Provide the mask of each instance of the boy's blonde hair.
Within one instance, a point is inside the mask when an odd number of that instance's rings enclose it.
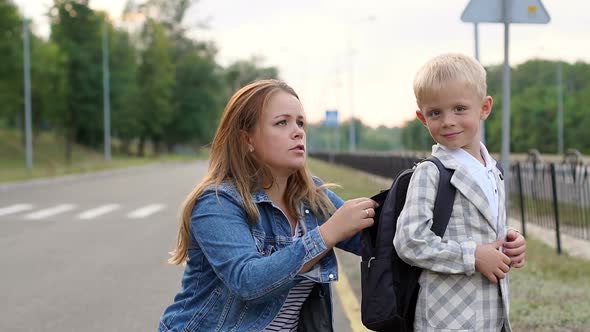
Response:
[[[423,65],[417,73],[414,80],[413,86],[418,108],[429,98],[436,96],[438,92],[447,84],[452,81],[464,83],[476,93],[478,97],[485,98],[487,94],[486,72],[484,68],[478,61],[471,57],[462,54],[454,53],[449,53],[436,56]]]

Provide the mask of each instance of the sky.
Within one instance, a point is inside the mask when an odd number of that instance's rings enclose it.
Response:
[[[415,73],[426,60],[440,53],[454,52],[475,56],[474,24],[461,22],[460,16],[470,0],[200,0],[188,13],[184,23],[194,27],[189,34],[196,39],[214,41],[219,51],[218,62],[225,66],[237,60],[261,57],[265,66],[277,66],[281,77],[299,93],[309,121],[316,122],[323,120],[326,110],[338,109],[340,121],[349,119],[352,114],[370,126],[400,126],[415,117],[416,104],[412,84]],[[590,62],[590,1],[572,0],[542,0],[543,5],[551,17],[549,24],[510,24],[509,62],[512,66],[536,58],[555,60]],[[480,60],[484,66],[502,64],[504,57],[504,27],[498,23],[479,24],[479,48]],[[41,35],[48,35],[48,24],[43,15],[53,0],[14,0],[35,23],[34,30]],[[91,8],[108,11],[112,17],[120,16],[125,0],[90,0]],[[208,22],[209,29],[196,28],[198,22]],[[539,0],[515,0],[533,4]],[[501,112],[501,105],[496,105],[495,111]]]

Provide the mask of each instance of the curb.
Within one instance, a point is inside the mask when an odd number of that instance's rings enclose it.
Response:
[[[86,179],[99,178],[113,175],[117,175],[132,172],[149,170],[155,168],[160,167],[166,163],[154,163],[156,164],[151,164],[139,166],[131,166],[123,168],[118,168],[106,170],[96,171],[54,177],[33,179],[29,180],[11,182],[0,184],[0,193],[18,189],[24,189],[50,184],[56,184],[72,182],[82,179]],[[177,163],[169,163],[173,165]]]

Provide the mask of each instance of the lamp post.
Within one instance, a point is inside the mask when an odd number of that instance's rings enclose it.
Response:
[[[349,136],[349,151],[353,153],[356,149],[356,132],[354,118],[354,64],[353,33],[353,29],[355,25],[366,22],[375,20],[375,17],[371,15],[355,21],[351,22],[349,26],[348,37],[349,59],[349,99],[350,97],[349,105],[350,113]]]
[[[110,163],[111,159],[111,152],[110,111],[110,83],[109,60],[108,37],[108,25],[105,18],[103,23],[102,36],[102,59],[103,81],[103,104],[104,126],[104,146],[105,160]]]
[[[32,129],[31,91],[30,72],[30,54],[29,35],[28,20],[23,17],[23,36],[24,58],[24,78],[25,100],[25,123],[26,157],[26,166],[30,171],[32,168]]]
[[[29,23],[26,17],[26,12],[23,4],[23,60],[24,64],[23,68],[25,103],[25,144],[26,166],[28,170],[32,170],[33,157],[32,136],[32,108],[31,97],[30,60]]]

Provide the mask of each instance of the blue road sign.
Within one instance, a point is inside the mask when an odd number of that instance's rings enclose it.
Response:
[[[326,110],[325,113],[324,127],[337,127],[339,126],[338,119],[338,111],[336,110]]]

